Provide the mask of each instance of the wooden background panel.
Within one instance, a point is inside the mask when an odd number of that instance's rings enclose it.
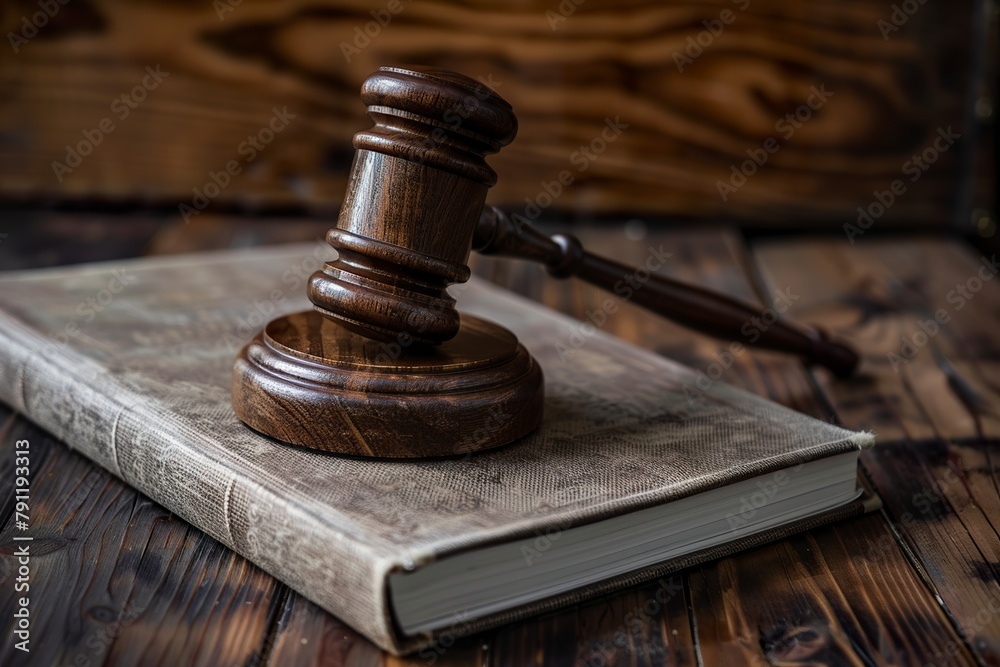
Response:
[[[501,177],[492,199],[517,211],[533,199],[545,213],[565,212],[582,219],[608,212],[736,219],[767,225],[851,220],[895,179],[908,179],[904,163],[933,144],[939,128],[951,126],[961,136],[880,219],[941,223],[954,217],[964,152],[979,144],[962,120],[968,108],[973,2],[950,7],[928,2],[891,33],[892,7],[877,0],[814,3],[803,0],[714,0],[709,3],[591,0],[579,4],[529,0],[513,5],[478,0],[461,3],[425,2],[372,3],[355,0],[220,0],[209,2],[73,0],[30,38],[0,50],[0,197],[146,201],[169,206],[190,202],[231,159],[241,170],[209,203],[217,207],[320,209],[340,203],[352,153],[350,136],[369,124],[357,94],[362,79],[379,65],[417,63],[448,67],[495,82],[520,116],[520,138],[492,160]],[[35,0],[14,0],[0,10],[2,34],[25,35],[24,18],[39,10]],[[269,124],[276,107],[296,116],[260,151],[242,144]],[[779,149],[743,185],[731,175],[753,152],[759,159],[769,137]],[[159,65],[163,78],[130,109],[121,99]],[[85,130],[101,141],[73,167],[65,149],[86,141]],[[617,118],[628,127],[600,152],[605,118]],[[544,185],[568,170],[573,182],[550,204]],[[740,186],[721,197],[719,182]],[[812,91],[820,88],[833,94],[823,103]],[[94,134],[106,118],[114,131]],[[593,161],[579,151],[594,142]],[[369,24],[376,10],[387,25]],[[797,112],[808,121],[782,120]]]

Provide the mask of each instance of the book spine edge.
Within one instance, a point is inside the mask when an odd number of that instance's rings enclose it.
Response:
[[[60,368],[59,359],[68,367],[90,365],[94,373],[103,371],[65,347],[51,341],[0,310],[0,400],[91,461],[351,625],[383,648],[398,653],[400,640],[393,628],[387,590],[388,572],[398,565],[379,556],[365,545],[331,528],[325,532],[313,531],[303,538],[302,523],[328,527],[309,512],[233,468],[209,469],[205,458],[172,434],[177,425],[135,405],[115,391],[101,391],[96,385],[118,388],[112,377],[105,383],[90,382]],[[166,465],[196,481],[180,494]],[[121,409],[109,414],[107,409],[116,403]],[[197,498],[192,488],[202,487]]]

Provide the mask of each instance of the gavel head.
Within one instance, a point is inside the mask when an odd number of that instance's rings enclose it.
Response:
[[[317,311],[356,332],[373,339],[435,345],[454,337],[459,329],[459,316],[446,287],[469,279],[468,261],[473,233],[496,175],[483,158],[514,140],[518,124],[509,104],[487,86],[465,76],[434,68],[382,68],[365,80],[360,93],[375,127],[354,136],[355,156],[347,192],[336,227],[327,233],[327,240],[338,252],[338,258],[310,277],[308,295]]]

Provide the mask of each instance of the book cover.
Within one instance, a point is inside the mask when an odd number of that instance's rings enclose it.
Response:
[[[135,260],[2,274],[0,286],[0,398],[73,448],[253,562],[393,653],[412,651],[433,642],[433,633],[405,636],[392,616],[388,577],[469,550],[595,522],[873,444],[872,434],[850,432],[717,382],[704,389],[692,370],[594,330],[581,334],[581,323],[478,280],[454,288],[461,310],[493,320],[512,330],[539,362],[545,374],[545,416],[541,429],[513,445],[468,457],[418,461],[376,461],[342,457],[282,445],[245,427],[231,408],[231,369],[235,353],[273,316],[309,308],[304,281],[332,251],[324,246],[298,246]],[[762,533],[738,534],[729,543],[483,618],[458,618],[450,633],[471,632],[570,603],[871,508],[863,498],[801,522]]]

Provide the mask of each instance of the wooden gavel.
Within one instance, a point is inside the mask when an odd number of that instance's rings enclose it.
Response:
[[[725,295],[654,274],[637,285],[635,280],[631,281],[629,300],[673,321],[705,334],[724,339],[743,342],[758,347],[799,355],[808,363],[826,367],[839,377],[850,377],[858,363],[858,355],[849,347],[829,340],[822,330],[796,325],[786,320],[777,319],[771,324],[753,327],[754,337],[745,334],[746,327],[764,315],[760,310]],[[548,237],[526,224],[515,224],[509,216],[495,207],[487,206],[475,230],[472,248],[481,254],[503,256],[538,261],[546,266],[550,275],[559,278],[575,276],[603,289],[612,290],[626,278],[635,275],[637,269],[587,252],[575,236],[563,234]]]
[[[536,427],[541,418],[542,378],[538,366],[510,332],[490,322],[458,314],[446,287],[469,279],[469,251],[540,261],[555,277],[577,276],[607,290],[637,273],[633,268],[586,252],[575,237],[561,233],[550,238],[484,202],[497,177],[484,158],[514,140],[518,124],[509,104],[488,87],[462,75],[436,68],[383,68],[366,79],[360,93],[375,126],[354,136],[356,153],[349,185],[336,227],[326,235],[339,256],[309,278],[308,294],[315,310],[275,319],[241,351],[234,369],[234,406],[241,419],[258,430],[286,442],[347,454],[401,458],[444,455],[486,449],[514,440]],[[654,274],[633,288],[630,300],[666,317],[707,334],[794,354],[846,377],[858,364],[857,354],[818,331],[780,320],[769,322],[752,341],[740,331],[762,312],[731,298]],[[517,417],[495,428],[481,428],[486,412],[498,409]],[[399,357],[383,360],[372,341],[398,342]]]
[[[438,344],[455,336],[460,318],[445,290],[449,284],[469,279],[468,258],[470,247],[481,254],[505,256],[542,262],[554,277],[576,276],[607,290],[636,273],[634,268],[586,252],[575,237],[561,234],[548,238],[526,224],[518,224],[495,207],[483,207],[487,188],[496,182],[496,174],[483,162],[483,155],[511,142],[516,131],[516,120],[508,104],[484,85],[456,74],[427,69],[409,70],[383,68],[366,81],[361,94],[377,127],[355,135],[354,143],[359,152],[338,225],[328,233],[328,240],[341,256],[312,278],[308,295],[318,310],[367,336],[390,341],[402,334],[424,344]],[[859,361],[856,353],[815,330],[779,320],[758,329],[752,342],[741,330],[762,312],[734,299],[655,274],[632,291],[630,300],[678,323],[713,336],[798,355],[843,377],[851,374]],[[458,127],[443,130],[449,113]],[[386,154],[399,158],[389,164]]]

